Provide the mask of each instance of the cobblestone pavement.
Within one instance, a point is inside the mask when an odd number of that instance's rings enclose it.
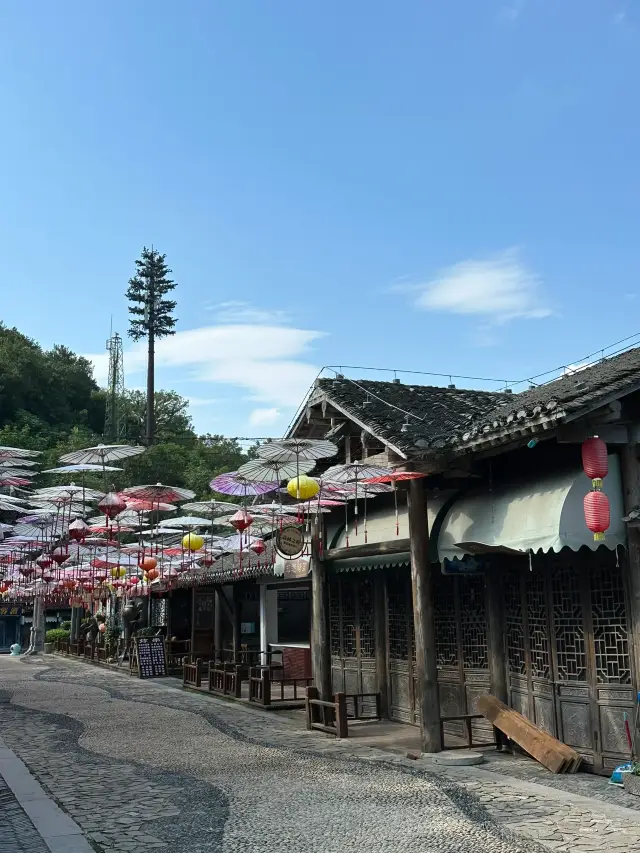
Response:
[[[544,848],[491,821],[479,802],[455,784],[435,778],[420,768],[369,762],[292,748],[285,741],[292,734],[287,720],[276,722],[282,729],[280,745],[269,743],[275,726],[262,739],[261,716],[255,717],[252,740],[233,728],[233,718],[250,712],[162,686],[127,679],[80,664],[52,661],[45,666],[1,658],[0,663],[0,715],[4,739],[64,810],[82,827],[98,851],[164,850],[173,853],[212,851],[267,851],[275,853],[314,851],[430,851],[469,853],[538,853]]]
[[[299,716],[269,713],[177,689],[173,680],[144,682],[74,661],[46,658],[44,666],[0,659],[0,682],[5,688],[5,704],[0,704],[4,738],[102,851],[128,850],[205,851],[304,850],[439,851],[519,851],[568,850],[584,853],[600,848],[623,852],[640,846],[639,801],[589,776],[557,777],[539,774],[533,762],[509,763],[516,775],[507,779],[507,763],[493,761],[484,768],[441,769],[357,744],[356,740],[340,741],[303,730]],[[540,783],[552,779],[557,788]]]

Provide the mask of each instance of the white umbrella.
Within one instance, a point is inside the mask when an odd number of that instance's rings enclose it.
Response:
[[[209,526],[211,522],[209,519],[192,516],[185,516],[181,517],[168,519],[169,524],[175,527]]]
[[[36,466],[40,463],[25,458],[17,457],[2,457],[0,460],[0,469],[4,468],[21,467],[27,467],[27,468]]]
[[[60,462],[67,464],[95,464],[100,465],[103,471],[107,463],[117,461],[137,455],[145,451],[146,447],[126,445],[109,445],[99,444],[99,445],[67,453],[60,457]]]
[[[97,464],[85,463],[87,464],[74,464],[61,466],[43,471],[42,473],[55,474],[83,472],[123,471],[121,467],[104,466]]]

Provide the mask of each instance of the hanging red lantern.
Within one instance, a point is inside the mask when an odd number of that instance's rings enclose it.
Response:
[[[599,490],[593,490],[586,494],[584,500],[584,510],[586,526],[594,533],[594,541],[603,541],[605,538],[605,531],[610,527],[610,506],[608,498],[606,494]]]
[[[244,510],[239,510],[229,519],[229,523],[239,532],[242,532],[249,528],[253,522],[253,517]]]
[[[250,548],[253,552],[259,556],[264,553],[266,549],[266,545],[262,539],[257,539],[251,543]]]
[[[584,471],[591,480],[602,480],[608,475],[608,456],[606,443],[601,439],[596,436],[593,436],[582,443],[582,462]]]
[[[73,540],[79,542],[84,541],[89,530],[89,526],[80,518],[70,524],[68,529],[69,537]]]
[[[19,570],[21,575],[27,578],[31,576],[34,573],[35,569],[29,566],[24,566]]]
[[[54,580],[54,575],[48,572],[43,572],[42,577],[43,582],[48,583],[49,583]]]
[[[142,570],[148,573],[150,571],[156,569],[157,565],[157,560],[151,556],[147,556],[139,562],[139,565]]]
[[[49,555],[42,554],[36,561],[37,565],[42,569],[45,570],[49,568],[53,565],[53,561]]]
[[[98,504],[98,508],[103,512],[106,517],[112,520],[123,511],[126,509],[127,505],[125,501],[115,492],[109,492]]]

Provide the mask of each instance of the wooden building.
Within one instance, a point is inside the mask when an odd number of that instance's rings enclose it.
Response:
[[[623,718],[635,710],[640,670],[640,528],[622,520],[640,503],[638,440],[640,433],[640,350],[632,350],[521,394],[497,394],[386,382],[355,381],[342,377],[318,380],[291,434],[316,438],[329,437],[340,445],[341,461],[364,459],[426,473],[425,479],[410,481],[400,496],[400,530],[396,536],[393,502],[385,494],[369,505],[368,541],[351,531],[347,549],[343,516],[328,519],[324,554],[313,563],[313,653],[315,679],[320,691],[381,692],[383,711],[389,718],[421,726],[424,751],[441,749],[440,717],[472,713],[476,696],[490,691],[578,750],[595,772],[606,773],[628,755]],[[611,523],[605,542],[598,546],[583,522],[582,499],[591,486],[581,468],[581,443],[593,434],[606,440],[609,450],[609,474],[603,484],[611,504]],[[455,738],[458,723],[449,723],[444,730]]]

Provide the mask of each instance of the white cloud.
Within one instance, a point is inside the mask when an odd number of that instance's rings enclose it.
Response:
[[[486,260],[469,260],[457,263],[439,272],[432,280],[410,289],[417,292],[416,305],[425,310],[446,312],[481,317],[488,321],[501,324],[516,319],[537,319],[549,316],[553,312],[540,303],[538,293],[540,281],[538,276],[524,265],[519,259],[516,251],[512,249]]]
[[[252,411],[249,416],[249,424],[252,426],[263,426],[272,425],[280,419],[281,413],[279,409],[275,408],[259,408]]]
[[[318,367],[303,359],[311,344],[324,336],[323,332],[276,325],[243,324],[239,325],[215,325],[182,331],[156,342],[156,367],[159,373],[168,370],[174,371],[170,380],[179,392],[182,382],[220,383],[238,386],[248,391],[250,398],[274,406],[297,407],[318,373]],[[124,367],[127,383],[146,370],[146,340],[132,345],[124,354]],[[96,380],[103,385],[107,384],[108,358],[106,354],[86,355],[93,363]],[[214,398],[203,395],[195,398],[195,404],[208,405]],[[169,381],[163,376],[162,385],[168,385]],[[175,371],[179,371],[179,377],[175,379]]]
[[[614,23],[618,25],[624,24],[626,20],[626,11],[622,9],[617,12],[614,16]]]
[[[278,325],[287,324],[291,318],[285,311],[258,308],[242,301],[228,301],[221,303],[210,303],[205,305],[205,309],[215,315],[215,320],[219,323],[227,324]]]
[[[188,399],[189,405],[193,407],[202,407],[212,405],[221,402],[218,398],[204,398],[196,396],[190,396],[186,399]]]

